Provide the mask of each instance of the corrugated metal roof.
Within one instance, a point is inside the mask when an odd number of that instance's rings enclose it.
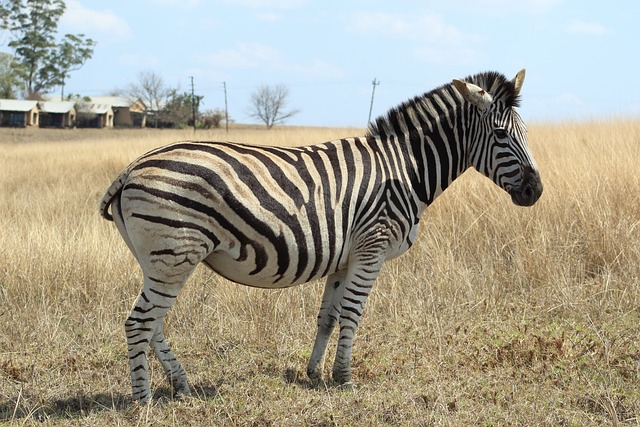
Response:
[[[89,104],[82,105],[79,111],[92,113],[97,114],[104,114],[111,110],[111,104],[105,104],[87,103]]]
[[[37,106],[38,101],[26,100],[0,99],[0,110],[7,111],[15,111],[26,112],[31,110]]]
[[[47,102],[39,101],[38,105],[41,112],[52,113],[67,113],[74,108],[74,102],[68,101],[45,101]]]
[[[108,104],[114,107],[129,107],[134,104],[137,100],[125,97],[117,96],[92,96],[90,101],[96,104]]]

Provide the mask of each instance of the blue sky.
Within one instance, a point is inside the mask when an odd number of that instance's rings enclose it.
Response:
[[[97,96],[133,83],[141,71],[152,71],[162,76],[166,83],[187,92],[190,88],[189,75],[194,77],[196,93],[204,96],[204,109],[224,107],[223,82],[227,85],[230,116],[238,122],[256,122],[248,115],[250,94],[261,84],[284,84],[290,89],[290,107],[301,110],[287,124],[322,126],[366,126],[374,77],[381,83],[376,88],[373,117],[403,101],[456,78],[492,69],[512,77],[520,68],[527,68],[521,112],[526,121],[585,120],[615,117],[640,117],[640,85],[635,81],[640,73],[640,23],[640,2],[631,0],[605,2],[584,0],[450,0],[446,1],[364,0],[339,1],[289,0],[113,0],[109,1],[66,0],[67,10],[60,23],[60,33],[84,33],[98,42],[93,58],[80,70],[73,72],[64,91]],[[0,50],[9,51],[5,43]]]

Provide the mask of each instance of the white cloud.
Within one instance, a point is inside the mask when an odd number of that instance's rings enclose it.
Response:
[[[185,8],[192,8],[198,6],[203,2],[200,0],[151,0],[151,2],[162,6],[176,7]]]
[[[119,62],[123,65],[128,67],[139,68],[152,68],[156,67],[161,63],[157,56],[150,54],[141,54],[127,53],[119,56]]]
[[[351,23],[350,30],[357,33],[373,37],[395,37],[408,41],[410,50],[416,58],[429,62],[438,64],[447,63],[472,64],[487,58],[481,49],[474,47],[483,40],[480,36],[466,33],[454,26],[446,23],[440,15],[434,14],[418,14],[414,15],[406,14],[372,13],[366,12],[357,15]]]
[[[260,13],[256,15],[257,20],[263,22],[277,22],[283,20],[283,15],[272,12],[263,12],[265,13]]]
[[[223,49],[213,53],[196,55],[196,61],[215,67],[226,68],[245,68],[272,67],[282,61],[280,52],[271,47],[257,43],[246,43],[240,42],[234,48],[228,49]]]
[[[251,8],[268,9],[296,9],[309,4],[311,0],[223,0],[223,2],[233,6],[247,7]]]
[[[342,78],[345,74],[344,70],[329,63],[319,60],[313,60],[309,63],[294,63],[288,60],[275,48],[258,43],[239,43],[234,47],[207,54],[198,54],[194,58],[197,62],[211,68],[222,69],[257,69],[288,72],[308,77],[324,79],[329,78]]]
[[[515,14],[526,15],[536,15],[548,12],[556,6],[562,3],[563,0],[520,0],[516,1],[512,0],[447,0],[446,7],[469,14],[474,14],[480,16],[503,16]]]
[[[346,73],[342,68],[333,65],[317,59],[308,64],[292,64],[288,66],[284,65],[284,68],[291,70],[295,73],[309,78],[326,79],[340,79],[345,77]]]
[[[420,14],[416,15],[381,13],[373,13],[365,12],[357,15],[352,23],[352,29],[358,32],[362,32],[380,35],[385,37],[390,35],[402,38],[415,39],[422,40],[428,42],[435,42],[444,39],[454,41],[459,41],[462,37],[461,31],[451,25],[447,25],[439,15],[431,14]]]
[[[99,10],[93,10],[85,7],[76,0],[68,0],[66,3],[66,10],[60,21],[61,25],[65,26],[74,31],[90,34],[97,32],[107,34],[113,39],[120,41],[128,40],[132,34],[131,29],[125,20],[116,15],[116,13],[109,9]]]
[[[459,64],[464,65],[472,65],[486,62],[488,58],[487,54],[480,50],[463,46],[450,49],[443,49],[430,46],[416,47],[413,52],[414,57],[417,59],[434,64],[443,65]]]
[[[568,23],[565,29],[568,33],[578,35],[586,35],[590,36],[601,37],[610,33],[611,32],[608,28],[601,24],[593,22],[588,22],[575,20]]]

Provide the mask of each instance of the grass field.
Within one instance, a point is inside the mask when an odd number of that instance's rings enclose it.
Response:
[[[328,426],[359,425],[516,425],[581,426],[640,425],[640,121],[617,121],[585,124],[529,125],[529,140],[546,188],[540,200],[532,209],[513,206],[508,195],[473,170],[465,174],[428,209],[421,223],[421,236],[410,252],[386,265],[369,300],[354,347],[353,374],[356,389],[348,392],[330,383],[314,388],[304,374],[313,341],[322,285],[317,282],[286,290],[266,291],[230,284],[202,266],[194,275],[166,320],[166,336],[188,372],[194,398],[172,401],[159,364],[152,358],[152,386],[156,398],[147,406],[132,404],[123,324],[141,285],[140,270],[113,225],[99,217],[96,203],[124,165],[152,147],[193,136],[192,131],[61,131],[0,129],[0,424],[31,425],[289,425]],[[357,129],[277,128],[271,130],[237,129],[197,133],[197,137],[280,145],[311,143],[363,133]],[[326,356],[332,361],[336,335]]]

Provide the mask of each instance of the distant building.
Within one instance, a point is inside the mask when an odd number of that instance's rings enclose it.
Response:
[[[7,127],[27,127],[38,126],[39,120],[38,102],[29,100],[18,100],[0,99],[0,126]]]
[[[91,102],[98,104],[107,104],[111,106],[114,115],[113,124],[116,127],[144,127],[145,108],[144,104],[138,99],[116,96],[91,96]]]
[[[39,123],[41,127],[72,128],[76,126],[76,114],[75,103],[72,101],[39,101],[38,106],[40,113]]]
[[[33,126],[63,128],[83,127],[98,128],[127,127],[145,127],[146,116],[147,112],[144,103],[138,99],[113,96],[99,96],[88,98],[79,98],[72,101],[57,101],[55,96],[45,95],[42,101],[0,99],[0,126],[9,127],[29,127]]]
[[[89,101],[91,102],[83,102],[78,105],[78,114],[77,127],[88,128],[112,128],[114,124],[114,115],[113,110],[110,104],[99,104]]]

